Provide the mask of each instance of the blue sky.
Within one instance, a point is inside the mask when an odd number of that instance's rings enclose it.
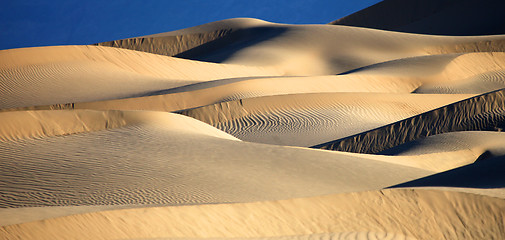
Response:
[[[170,31],[198,25],[224,19],[238,17],[252,17],[274,22],[298,24],[324,24],[362,9],[381,1],[377,0],[176,0],[100,0],[83,0],[79,1],[69,0],[0,0],[0,49],[54,45],[87,44]]]

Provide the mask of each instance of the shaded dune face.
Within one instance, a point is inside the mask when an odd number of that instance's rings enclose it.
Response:
[[[453,0],[440,1],[436,0],[426,0],[422,1],[416,0],[411,1],[391,0],[385,0],[367,8],[332,22],[330,24],[350,26],[355,26],[394,31],[425,34],[448,35],[484,35],[503,34],[505,31],[504,19],[500,9],[505,8],[505,2],[498,0],[488,0],[484,1],[470,0],[457,1]],[[380,14],[386,11],[390,14]],[[468,18],[469,14],[474,17]]]
[[[348,26],[279,24],[244,18],[219,21],[177,31],[84,46],[58,46],[0,50],[0,239],[402,239],[505,239],[505,180],[502,172],[505,154],[505,35],[469,36],[441,36],[404,33]]]

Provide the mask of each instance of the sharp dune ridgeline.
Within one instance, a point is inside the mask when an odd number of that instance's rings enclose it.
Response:
[[[497,10],[504,5],[501,1],[406,1],[387,0],[329,24],[311,25],[278,24],[251,18],[227,19],[176,31],[87,45],[53,46],[0,50],[0,239],[231,239],[505,239],[505,29]],[[471,18],[463,17],[474,11],[478,14]]]

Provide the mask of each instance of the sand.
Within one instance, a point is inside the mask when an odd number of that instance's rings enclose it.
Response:
[[[83,214],[4,227],[1,231],[6,238],[15,237],[46,239],[62,238],[73,235],[75,239],[148,238],[176,238],[184,237],[196,239],[205,238],[252,238],[275,239],[281,236],[290,236],[290,239],[305,239],[311,235],[326,237],[336,235],[336,239],[348,239],[354,235],[372,239],[405,239],[423,239],[427,238],[448,239],[460,238],[483,239],[494,239],[503,236],[504,222],[497,220],[503,218],[505,202],[501,199],[464,193],[423,190],[384,190],[376,191],[267,202],[236,204],[133,209]],[[489,215],[499,219],[491,221]],[[481,231],[484,224],[486,231]]]
[[[92,101],[143,96],[157,91],[215,79],[257,76],[278,76],[279,72],[270,68],[256,67],[233,66],[198,62],[115,48],[92,46],[53,46],[49,47],[14,49],[0,51],[0,73],[2,85],[0,89],[0,108],[10,108]]]
[[[246,143],[194,119],[175,114],[156,112],[125,112],[124,116],[134,115],[140,121],[120,127],[77,133],[68,133],[64,136],[35,139],[30,138],[5,142],[0,149],[3,154],[12,156],[2,160],[2,182],[10,183],[2,188],[1,207],[21,207],[75,205],[167,204],[173,205],[230,202],[242,202],[290,198],[361,190],[378,189],[433,174],[433,171],[370,159],[363,159],[357,155],[348,156],[337,152]],[[65,117],[52,116],[53,110],[45,113],[57,124]],[[78,111],[81,116],[100,113]],[[363,172],[367,173],[367,177],[361,177]],[[51,121],[39,117],[40,121]]]
[[[0,239],[412,239],[505,239],[505,180],[502,172],[505,156],[505,35],[463,36],[438,36],[387,31],[387,18],[375,29],[338,25],[293,25],[272,23],[256,19],[241,18],[223,20],[177,31],[84,46],[54,46],[1,50],[0,55]],[[459,8],[431,2],[417,12],[423,17],[433,9],[440,9],[437,16],[452,13]],[[364,21],[393,1],[385,2],[346,19]],[[427,17],[426,26],[437,17]]]
[[[453,94],[449,95],[414,94],[346,93],[319,93],[315,94],[299,94],[263,97],[226,102],[185,111],[181,113],[210,124],[234,136],[246,141],[273,144],[308,147],[353,135],[392,123],[466,98],[470,96]]]

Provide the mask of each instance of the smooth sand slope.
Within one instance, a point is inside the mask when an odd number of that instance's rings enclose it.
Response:
[[[195,239],[208,238],[223,239],[227,238],[292,239],[326,239],[331,237],[338,239],[387,239],[499,239],[505,234],[503,222],[505,207],[505,201],[501,199],[464,193],[435,191],[431,190],[383,190],[379,191],[333,195],[318,197],[254,203],[152,208],[132,209],[83,214],[3,227],[0,230],[5,239],[47,239],[64,238],[71,236],[76,239],[118,239],[131,238],[135,239],[158,238],[186,238]]]
[[[455,37],[411,34],[345,26],[276,24],[254,19],[229,19],[177,31],[86,46],[57,46],[4,50],[0,51],[0,239],[380,239],[505,239],[505,180],[502,173],[505,153],[505,96],[505,35]]]

